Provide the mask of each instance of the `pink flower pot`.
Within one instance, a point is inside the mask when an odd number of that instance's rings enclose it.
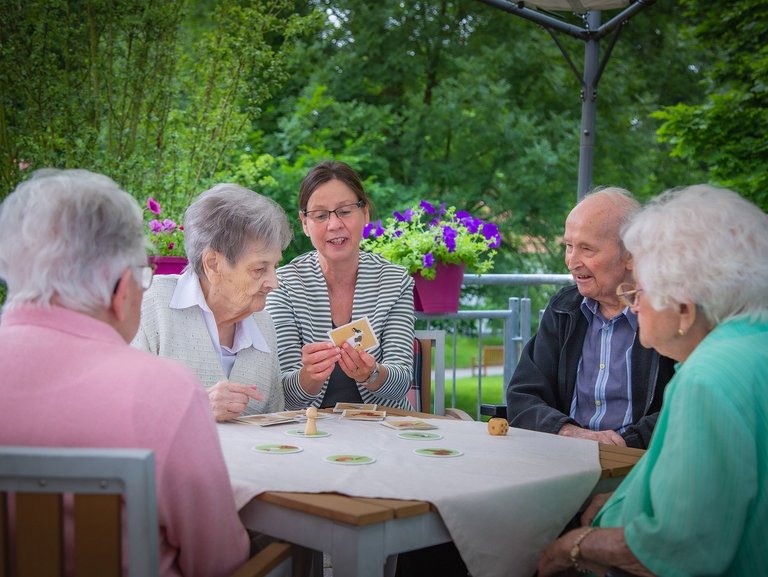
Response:
[[[458,311],[459,301],[464,270],[464,265],[436,263],[436,276],[434,280],[428,280],[423,278],[420,273],[414,275],[415,284],[414,289],[414,310],[429,314],[454,313]]]
[[[149,263],[156,265],[155,274],[159,275],[170,274],[181,274],[188,261],[187,257],[175,256],[149,256]]]

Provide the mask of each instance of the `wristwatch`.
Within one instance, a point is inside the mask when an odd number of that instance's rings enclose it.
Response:
[[[378,377],[380,373],[380,364],[376,363],[374,368],[367,380],[362,382],[357,382],[357,384],[366,386],[374,383]]]

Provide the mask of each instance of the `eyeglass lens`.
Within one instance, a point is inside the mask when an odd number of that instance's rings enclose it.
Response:
[[[326,222],[330,217],[331,213],[335,214],[337,218],[342,219],[348,218],[354,213],[355,209],[362,207],[362,201],[360,201],[347,205],[345,205],[334,210],[324,210],[304,211],[305,216],[318,223]]]

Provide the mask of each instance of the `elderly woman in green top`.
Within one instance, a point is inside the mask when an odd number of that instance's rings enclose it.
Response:
[[[140,329],[131,345],[158,355],[179,360],[191,368],[206,387],[215,419],[225,422],[242,414],[256,414],[284,410],[285,402],[279,371],[275,330],[269,314],[264,310],[267,294],[278,287],[276,269],[292,236],[292,231],[283,209],[272,200],[235,184],[219,184],[201,194],[187,209],[184,219],[184,236],[189,265],[181,275],[158,275],[143,299]]]
[[[572,530],[545,548],[540,557],[538,576],[543,577],[574,569],[602,574],[660,575],[665,576],[722,575],[735,576],[768,575],[768,365],[768,215],[732,191],[706,186],[695,186],[665,193],[639,213],[623,232],[623,239],[634,260],[634,285],[620,285],[617,293],[638,315],[640,342],[680,362],[665,392],[664,405],[648,450],[612,496],[598,496],[581,517],[591,527]]]

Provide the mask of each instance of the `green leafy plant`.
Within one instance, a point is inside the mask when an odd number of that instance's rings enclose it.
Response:
[[[161,205],[153,198],[149,196],[146,206],[146,211],[153,217],[146,224],[149,237],[154,247],[153,254],[165,256],[186,256],[185,253],[183,239],[183,233],[184,227],[171,218],[159,219],[162,213]]]
[[[462,264],[480,274],[491,271],[497,247],[501,244],[501,236],[496,224],[474,217],[466,211],[457,211],[454,206],[446,207],[443,202],[438,208],[423,199],[417,206],[409,208],[402,213],[397,211],[383,223],[379,220],[370,223],[364,228],[361,249],[379,254],[391,262],[404,266],[412,274],[419,273],[426,279],[434,280],[436,273],[435,267],[437,263],[450,264]]]

